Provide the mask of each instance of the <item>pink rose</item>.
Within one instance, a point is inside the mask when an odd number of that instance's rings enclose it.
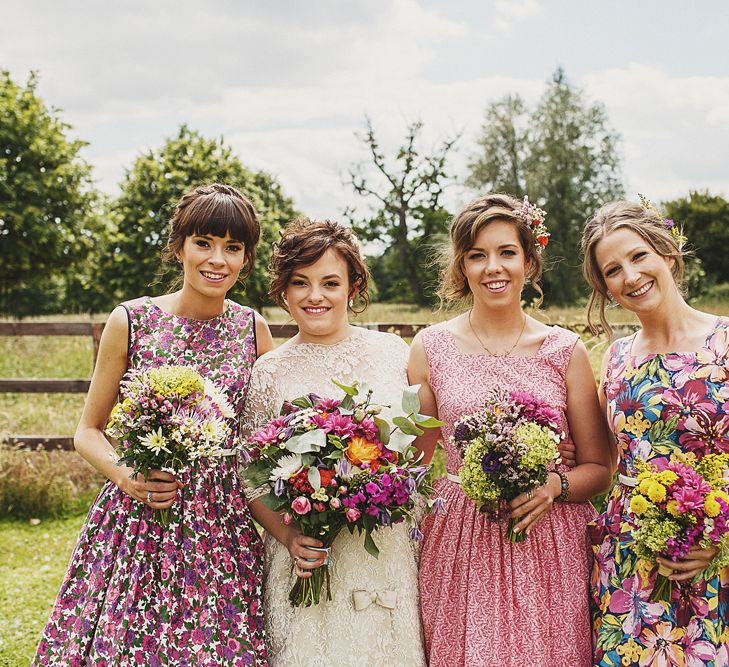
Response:
[[[341,501],[337,498],[332,498],[330,502],[330,504],[331,508],[335,510],[340,508],[341,506]]]
[[[283,523],[286,525],[290,525],[293,519],[292,515],[290,513],[286,512],[285,512],[283,516]]]
[[[324,503],[320,502],[316,502],[315,504],[314,502],[314,509],[318,512],[322,512],[326,510],[326,506]]]
[[[308,498],[302,496],[298,496],[292,503],[292,510],[298,514],[303,515],[307,513],[311,510],[311,504]]]
[[[346,511],[345,515],[348,522],[353,522],[357,521],[360,517],[362,512],[355,508],[351,508]]]

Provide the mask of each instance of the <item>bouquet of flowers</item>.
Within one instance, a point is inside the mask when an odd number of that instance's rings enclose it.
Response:
[[[456,423],[452,440],[463,456],[463,464],[459,472],[463,493],[480,506],[480,510],[497,520],[502,516],[506,504],[517,496],[545,483],[549,472],[549,466],[560,462],[558,445],[563,435],[557,427],[559,412],[528,392],[506,392],[495,391],[487,400],[483,408],[477,412],[463,417]],[[527,534],[514,532],[515,520],[510,518],[507,530],[508,539],[512,542],[523,542]]]
[[[194,461],[202,457],[219,457],[232,434],[232,429],[227,419],[234,417],[235,413],[225,396],[215,385],[189,366],[167,366],[141,371],[132,371],[121,384],[122,400],[113,407],[105,432],[118,441],[116,452],[119,465],[128,465],[147,479],[151,470],[159,469],[174,473],[184,470]],[[163,525],[170,525],[170,508],[155,511],[155,518]]]
[[[693,547],[706,548],[719,545],[721,552],[713,565],[729,564],[729,537],[729,495],[725,489],[729,484],[729,454],[708,454],[698,461],[693,453],[674,452],[668,461],[660,460],[654,464],[636,460],[638,471],[637,484],[631,491],[630,504],[636,527],[633,532],[634,542],[633,548],[638,557],[655,565],[657,555],[672,560],[682,559]],[[659,565],[651,601],[667,601],[671,599],[672,581],[667,577],[673,572]]]
[[[364,548],[376,558],[379,552],[372,534],[376,528],[412,519],[415,492],[427,492],[428,466],[419,465],[412,442],[423,429],[442,425],[437,419],[419,414],[417,386],[405,389],[400,413],[391,418],[392,425],[380,416],[381,406],[371,404],[372,391],[356,382],[351,386],[333,382],[346,393],[342,399],[322,398],[311,393],[284,404],[282,414],[251,435],[247,441],[248,464],[244,473],[248,484],[254,487],[267,486],[270,491],[261,499],[275,511],[282,512],[285,524],[294,522],[304,535],[320,539],[328,550],[341,528],[364,533]],[[322,589],[326,582],[326,599],[331,600],[328,561],[308,579],[299,579],[288,596],[293,606],[310,606],[319,603]],[[421,533],[414,527],[410,537],[417,538]]]

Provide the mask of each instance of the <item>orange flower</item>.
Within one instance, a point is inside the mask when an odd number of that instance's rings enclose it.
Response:
[[[379,458],[381,452],[378,444],[361,437],[354,437],[350,439],[346,452],[346,456],[349,461],[355,465],[368,465]]]
[[[327,487],[330,483],[332,479],[335,475],[335,471],[328,469],[320,469],[319,472],[320,473],[321,485],[323,487]]]

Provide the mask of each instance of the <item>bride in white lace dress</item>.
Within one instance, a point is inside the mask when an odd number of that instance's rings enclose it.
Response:
[[[380,551],[377,560],[365,551],[362,537],[343,529],[332,545],[330,570],[332,599],[310,607],[292,607],[287,596],[298,575],[306,577],[324,561],[306,562],[305,558],[319,558],[319,554],[306,548],[322,544],[315,539],[304,536],[255,498],[262,490],[249,490],[251,513],[266,528],[264,600],[269,658],[272,667],[421,667],[425,665],[418,605],[416,547],[409,537],[406,523],[379,529],[373,534]],[[367,273],[351,231],[333,222],[314,222],[303,219],[289,224],[273,253],[271,295],[293,315],[300,332],[280,347],[258,359],[254,367],[242,423],[244,432],[251,432],[279,414],[284,401],[312,392],[323,397],[341,397],[342,391],[331,383],[332,379],[348,384],[357,379],[373,388],[373,402],[388,406],[399,400],[407,383],[406,369],[409,346],[397,336],[355,327],[348,323],[348,306],[357,295],[366,299]]]

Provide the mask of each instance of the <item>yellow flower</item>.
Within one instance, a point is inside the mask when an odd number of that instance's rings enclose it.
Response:
[[[647,500],[644,496],[640,495],[634,495],[630,502],[630,507],[634,514],[639,515],[639,516],[645,513],[649,509],[649,504]]]
[[[641,437],[650,427],[650,421],[644,418],[643,412],[637,409],[634,415],[627,417],[627,423],[626,430],[637,437]]]
[[[721,505],[716,501],[717,496],[717,492],[711,492],[706,496],[704,504],[704,508],[708,516],[712,518],[718,516],[721,510]]]
[[[664,470],[657,475],[657,479],[663,484],[667,486],[675,482],[678,478],[677,474],[670,470]]]
[[[381,452],[379,446],[375,443],[369,441],[361,437],[354,437],[350,439],[349,444],[346,450],[346,456],[349,461],[355,465],[369,464],[379,458]]]
[[[648,492],[648,496],[653,503],[659,503],[666,499],[666,489],[659,481],[654,481],[650,486]]]
[[[674,500],[667,502],[667,510],[672,516],[677,517],[683,513],[678,509],[678,503]]]

